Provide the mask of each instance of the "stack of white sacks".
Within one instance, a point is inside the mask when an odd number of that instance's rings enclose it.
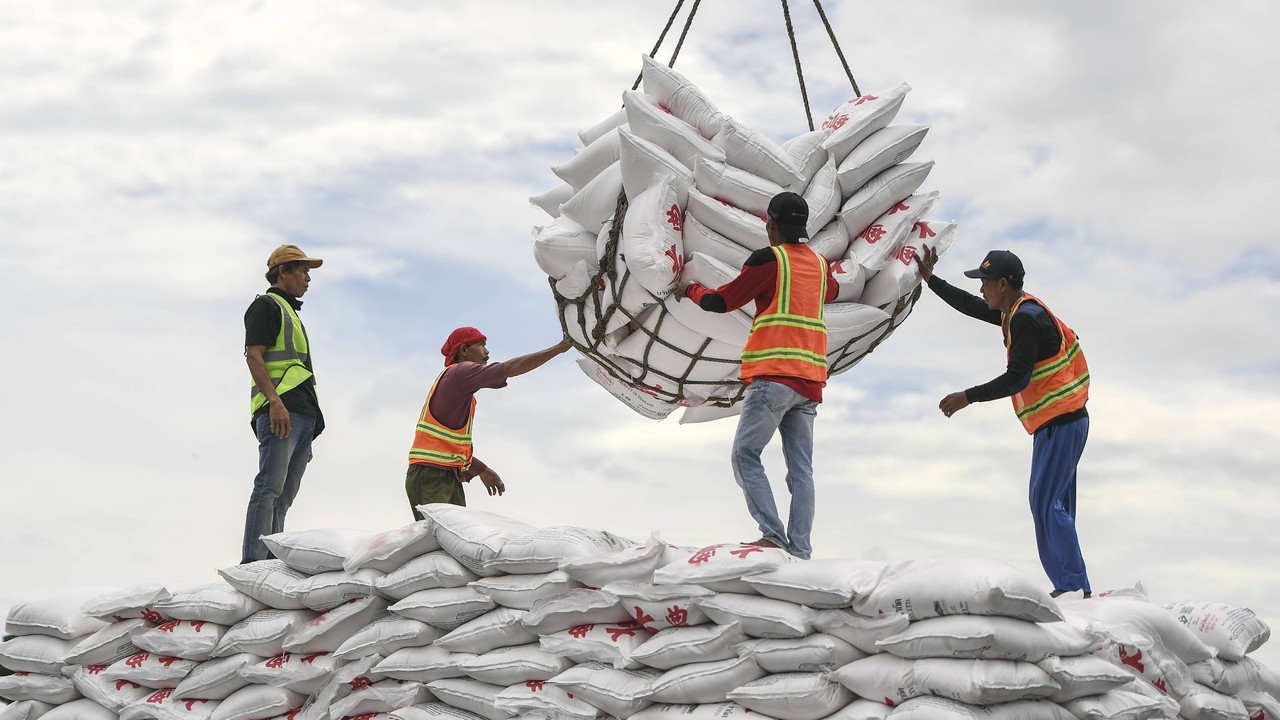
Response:
[[[988,561],[913,561],[897,565],[842,559],[795,561],[782,551],[735,544],[683,549],[652,537],[644,545],[601,531],[567,527],[540,529],[503,516],[449,505],[427,505],[427,520],[382,534],[337,530],[288,532],[266,538],[278,558],[219,571],[225,582],[180,589],[151,586],[86,593],[16,606],[7,618],[7,632],[18,636],[0,645],[0,663],[15,674],[0,677],[1,720],[433,720],[545,719],[734,720],[752,714],[780,720],[829,720],[986,718],[995,720],[1172,718],[1226,720],[1280,717],[1280,677],[1246,655],[1267,640],[1270,631],[1249,610],[1208,603],[1153,606],[1138,589],[1089,600],[1055,603],[1036,582],[1011,567]]]
[[[938,203],[938,193],[917,193],[934,163],[906,162],[925,137],[928,125],[892,123],[910,88],[905,84],[850,100],[834,110],[821,128],[780,145],[724,113],[683,76],[645,56],[642,90],[623,93],[623,108],[595,127],[579,132],[583,145],[571,160],[552,169],[565,183],[530,200],[555,218],[548,226],[535,228],[534,255],[541,269],[554,281],[566,332],[588,353],[579,363],[585,372],[634,409],[649,417],[662,418],[684,404],[683,423],[730,415],[743,390],[737,379],[740,354],[751,328],[753,307],[724,314],[707,313],[671,295],[676,282],[688,279],[715,288],[735,277],[752,251],[769,246],[764,221],[769,200],[784,189],[802,194],[809,204],[809,245],[833,264],[840,287],[836,301],[825,306],[830,374],[847,371],[905,320],[919,294],[920,276],[912,258],[927,245],[943,255],[955,240],[956,223],[927,219]],[[627,209],[623,219],[615,217],[619,193],[626,193]]]

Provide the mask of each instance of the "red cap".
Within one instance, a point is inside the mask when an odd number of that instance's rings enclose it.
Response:
[[[486,336],[474,327],[460,327],[451,332],[440,352],[444,355],[446,367],[455,364],[457,354],[464,346],[486,341]]]

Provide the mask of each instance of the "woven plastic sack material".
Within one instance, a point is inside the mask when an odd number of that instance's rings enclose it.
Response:
[[[373,534],[367,531],[343,528],[325,528],[319,529],[279,533],[263,536],[262,540],[275,556],[291,567],[308,574],[313,574],[342,570],[345,557],[356,547],[369,541]]]
[[[917,697],[905,702],[887,716],[899,720],[1075,720],[1075,716],[1060,706],[1048,700],[1023,700],[981,707],[939,697]]]
[[[0,707],[0,720],[36,720],[56,706],[46,703],[27,700]]]
[[[226,626],[210,622],[170,620],[154,628],[136,628],[130,636],[132,643],[142,650],[161,656],[176,657],[201,662],[210,659],[227,630]]]
[[[620,159],[620,143],[619,128],[613,128],[596,140],[579,151],[570,160],[552,167],[552,172],[571,186],[575,191],[581,189],[602,172]]]
[[[890,715],[892,708],[882,703],[859,698],[830,716],[828,720],[882,720]]]
[[[701,192],[695,188],[690,191],[686,211],[705,226],[751,251],[770,247],[764,220],[744,210],[720,201]]]
[[[823,147],[823,143],[832,131],[828,128],[822,128],[799,135],[783,143],[781,147],[788,155],[801,176],[801,183],[807,188],[808,183],[827,162],[831,157],[829,152]]]
[[[195,661],[173,657],[161,656],[148,652],[142,652],[114,663],[101,673],[104,679],[129,681],[152,689],[168,689],[176,687],[199,663]]]
[[[539,529],[525,523],[493,513],[442,503],[431,503],[416,508],[427,518],[431,520],[436,528],[436,537],[444,550],[474,573],[484,576],[500,574],[498,570],[488,570],[484,567],[494,559],[508,539],[534,532]]]
[[[302,582],[303,590],[301,598],[303,603],[308,609],[319,612],[326,612],[353,600],[369,597],[375,594],[377,581],[383,577],[385,573],[372,568],[365,568],[349,573],[342,571],[336,571],[317,574]]]
[[[601,714],[599,709],[580,699],[574,697],[561,688],[541,681],[533,681],[511,685],[499,692],[495,698],[495,706],[523,716],[555,718],[557,720],[589,720]]]
[[[846,256],[861,264],[868,272],[869,277],[879,272],[898,254],[917,222],[936,206],[938,194],[934,192],[908,197],[892,206],[852,241]]]
[[[67,664],[87,666],[100,665],[107,665],[138,652],[130,637],[133,632],[150,627],[150,622],[140,618],[133,618],[112,623],[90,636],[77,642],[65,659]]]
[[[642,55],[642,80],[644,93],[652,98],[659,106],[697,129],[703,137],[712,138],[724,128],[726,119],[706,95],[677,71],[659,63],[647,55]]]
[[[611,593],[590,588],[576,588],[558,596],[537,601],[521,620],[525,628],[536,635],[545,635],[569,629],[582,624],[611,623],[623,622],[631,618],[627,611],[621,606],[619,598]]]
[[[387,716],[393,720],[482,720],[482,716],[468,711],[453,707],[445,703],[439,702],[427,702],[390,712]]]
[[[628,128],[637,136],[652,142],[670,153],[686,167],[692,169],[697,158],[706,158],[724,162],[725,152],[705,138],[696,128],[660,107],[654,99],[643,93],[627,90],[623,94],[623,102],[627,112]]]
[[[387,656],[402,648],[424,646],[429,644],[444,635],[444,631],[417,620],[396,615],[391,615],[374,620],[347,639],[333,654],[339,660],[350,660],[375,654]]]
[[[471,587],[422,590],[400,601],[390,607],[390,611],[398,615],[418,620],[443,630],[450,631],[494,609],[497,605],[491,599]]]
[[[1112,631],[1114,639],[1118,642],[1141,645],[1140,639],[1131,643],[1122,635],[1126,628],[1135,628],[1143,634],[1159,640],[1160,644],[1187,665],[1214,657],[1215,651],[1205,644],[1173,615],[1159,606],[1139,600],[1127,598],[1101,597],[1088,600],[1074,600],[1061,603],[1062,610],[1070,615],[1074,620],[1084,618],[1095,622]]]
[[[838,215],[852,238],[858,237],[879,218],[914,193],[927,177],[933,166],[933,161],[916,163],[905,163],[894,166],[878,174],[845,201]]]
[[[876,654],[883,651],[875,644],[880,640],[899,633],[908,628],[910,621],[906,615],[899,613],[888,613],[880,617],[867,617],[845,610],[815,610],[809,615],[812,626],[817,630],[844,640],[863,652],[869,654]]]
[[[525,575],[502,575],[479,579],[470,586],[489,598],[502,607],[528,611],[537,602],[557,597],[571,590],[582,587],[581,583],[573,580],[564,571],[556,570],[551,572]]]
[[[654,574],[654,584],[702,584],[739,580],[744,576],[774,570],[784,563],[792,561],[790,555],[783,550],[743,544],[716,544],[699,549],[685,561],[673,563],[658,569]]]
[[[79,699],[57,707],[45,715],[52,720],[117,720],[117,714],[90,699]]]
[[[799,638],[809,634],[812,630],[810,611],[798,604],[760,596],[731,593],[721,593],[710,597],[698,598],[693,602],[715,622],[724,626],[737,622],[748,636],[758,638]]]
[[[549,680],[576,665],[572,660],[554,655],[541,649],[537,642],[525,645],[499,648],[474,657],[460,665],[463,672],[474,680],[501,686],[508,686],[518,683]]]
[[[1202,602],[1198,603],[1176,603],[1163,606],[1170,612],[1205,644],[1216,651],[1219,657],[1229,660],[1238,660],[1262,646],[1270,638],[1270,628],[1249,608],[1239,608],[1220,603]]]
[[[376,667],[382,659],[380,655],[372,655],[338,666],[323,683],[320,688],[307,697],[305,703],[295,716],[296,720],[328,720],[330,706],[338,700],[350,694],[354,689],[387,679],[387,675],[377,672]]]
[[[677,191],[677,204],[684,208],[694,183],[693,171],[684,165],[669,152],[658,145],[638,136],[624,128],[619,131],[619,159],[624,192],[629,202],[651,187],[664,175],[670,176],[672,185]]]
[[[816,609],[834,609],[850,607],[853,599],[870,595],[887,571],[889,566],[882,562],[866,560],[830,559],[817,559],[799,563],[787,563],[774,570],[748,576],[742,579],[757,592],[767,597],[807,606]]]
[[[1271,718],[1280,717],[1280,702],[1268,693],[1257,691],[1252,691],[1242,694],[1239,698],[1244,704],[1251,720],[1264,720]]]
[[[880,654],[856,661],[833,672],[830,676],[863,698],[884,698],[887,704],[900,702],[919,695],[936,695],[978,705],[987,705],[1024,699],[1047,698],[1060,688],[1046,672],[1031,663],[1007,660],[971,660],[944,658],[909,660],[886,654]]]
[[[658,632],[634,651],[630,657],[648,666],[661,670],[670,670],[693,663],[704,663],[732,659],[739,656],[734,647],[746,641],[748,637],[737,624],[724,625],[703,625],[692,627],[673,627]]]
[[[653,585],[645,583],[618,582],[607,585],[603,590],[617,596],[622,606],[636,622],[651,632],[656,632],[667,628],[693,626],[709,623],[711,619],[695,604],[694,599],[713,596],[714,592],[700,585]]]
[[[207,661],[194,668],[174,689],[175,695],[180,698],[190,697],[217,700],[223,699],[250,683],[240,675],[240,671],[258,662],[261,658],[245,653]]]
[[[1062,702],[1063,707],[1081,720],[1144,720],[1166,717],[1164,704],[1158,700],[1141,694],[1120,690],[1100,694]]]
[[[272,608],[288,610],[304,609],[301,598],[305,585],[301,582],[309,578],[308,574],[290,567],[279,559],[269,559],[230,567],[219,570],[218,574],[236,590]]]
[[[742,348],[707,338],[684,325],[667,314],[650,313],[642,324],[643,331],[637,330],[619,343],[617,347],[618,356],[634,361],[643,370],[633,379],[635,383],[673,392],[682,387],[689,393],[705,399],[708,390],[737,379]],[[693,348],[699,352],[699,357],[693,356],[683,348]]]
[[[354,690],[344,698],[338,700],[330,706],[330,718],[339,718],[363,716],[373,713],[385,713],[436,699],[423,684],[415,682],[405,682],[392,679],[388,679]]]
[[[1188,692],[1178,700],[1181,709],[1180,716],[1186,720],[1249,720],[1249,716],[1244,705],[1239,699],[1225,695],[1197,683],[1192,683]]]
[[[95,633],[107,624],[90,616],[82,609],[82,605],[106,594],[117,592],[116,588],[84,588],[70,594],[15,605],[9,611],[6,621],[5,635],[24,635],[39,634],[66,640],[79,638]]]
[[[837,284],[838,288],[834,302],[841,303],[855,303],[860,301],[863,295],[867,281],[868,274],[865,268],[849,255],[845,256],[831,263],[831,273]]]
[[[1240,663],[1250,665],[1258,677],[1256,685],[1256,689],[1269,694],[1274,698],[1280,699],[1280,673],[1277,673],[1261,663],[1247,657],[1240,661]]]
[[[673,296],[663,301],[663,305],[674,319],[694,332],[734,347],[744,347],[749,336],[753,318],[744,308],[722,313],[705,311],[689,298],[678,299]],[[695,282],[713,290],[733,280],[739,272],[714,258],[700,253],[694,253],[683,274],[682,280]]]
[[[540,269],[550,277],[558,280],[567,276],[576,263],[582,261],[593,267],[596,263],[596,232],[587,230],[562,220],[557,220],[536,232],[533,243],[534,257]]]
[[[558,218],[560,214],[560,206],[573,196],[575,189],[567,184],[562,183],[546,191],[529,197],[530,204],[543,210],[553,218]]]
[[[854,602],[853,609],[864,616],[902,612],[914,621],[936,616],[956,614],[993,615],[1018,618],[1035,622],[1054,622],[1064,619],[1057,605],[1042,587],[1043,583],[1032,579],[1014,567],[990,560],[970,559],[966,560],[928,560],[910,561],[893,566],[871,594]]]
[[[605,531],[571,526],[547,528],[508,538],[494,558],[486,564],[489,569],[510,573],[529,574],[549,574],[540,585],[560,586],[560,592],[576,586],[558,567],[565,561],[573,558],[617,551],[637,546],[636,542]],[[555,591],[556,587],[543,587],[539,592],[537,588],[522,609],[527,609],[533,601],[550,595],[540,594]],[[499,588],[503,586],[503,580],[478,581],[472,585]],[[501,599],[495,594],[494,599],[501,603],[503,599],[519,603],[513,595],[505,594]],[[518,585],[520,581],[514,578],[506,582]]]
[[[815,252],[831,262],[836,262],[846,255],[850,242],[850,236],[842,221],[838,217],[829,222],[810,238],[807,243]]]
[[[1117,667],[1123,669],[1140,678],[1153,687],[1158,688],[1161,694],[1177,698],[1188,692],[1192,683],[1191,674],[1186,664],[1156,640],[1148,639],[1144,641],[1146,648],[1110,642],[1095,647],[1089,654],[1105,660]]]
[[[427,688],[442,701],[454,707],[474,713],[490,720],[504,720],[515,717],[515,713],[496,707],[495,700],[503,687],[463,678],[451,678],[427,682]]]
[[[712,138],[712,142],[724,151],[726,164],[750,174],[766,180],[786,190],[801,193],[808,178],[802,175],[802,168],[791,154],[758,131],[728,117],[722,130]]]
[[[833,159],[828,159],[827,163],[816,173],[802,195],[809,209],[809,218],[806,224],[806,237],[812,237],[837,216],[842,204],[842,200]]]
[[[472,653],[457,653],[433,646],[401,648],[376,664],[374,670],[388,677],[409,681],[428,682],[439,679],[465,677],[465,673],[460,667],[477,656]]]
[[[892,329],[892,318],[886,311],[860,303],[852,302],[835,302],[823,306],[827,329],[828,345],[828,374],[833,375],[846,371],[868,354]]]
[[[371,622],[386,615],[388,606],[386,601],[378,597],[366,597],[350,601],[319,616],[306,625],[296,630],[284,640],[283,647],[285,651],[305,653],[334,652],[348,639],[362,628]]]
[[[267,720],[301,707],[306,698],[300,694],[283,688],[255,685],[250,685],[238,691],[222,701],[210,716],[210,720]]]
[[[623,190],[621,162],[613,164],[606,168],[567,201],[560,206],[560,215],[554,223],[567,230],[574,230],[575,225],[593,237],[599,233],[604,223],[613,215],[618,195]],[[566,271],[573,263],[569,262],[565,264]]]
[[[0,676],[0,697],[14,702],[29,701],[36,701],[53,705],[58,705],[78,699],[81,695],[70,679],[63,676],[35,673],[16,673],[12,675]]]
[[[434,529],[429,520],[423,520],[371,536],[366,543],[353,545],[349,554],[344,558],[343,570],[350,572],[367,567],[386,573],[395,571],[411,560],[426,554],[440,550],[440,545],[435,538]]]
[[[842,196],[852,196],[873,177],[887,169],[908,159],[923,141],[929,129],[928,125],[889,125],[870,135],[847,155],[837,168],[838,182]]]
[[[1188,666],[1194,681],[1227,695],[1235,695],[1261,688],[1262,684],[1256,663],[1251,660],[1243,661],[1233,661],[1216,658],[1195,663]]]
[[[154,691],[141,701],[131,704],[119,713],[121,720],[209,720],[221,702],[216,700],[178,698],[170,689]]]
[[[1023,660],[1035,663],[1050,657],[1082,655],[1095,646],[1096,638],[1084,630],[1066,623],[1034,623],[1006,617],[957,615],[927,619],[914,623],[903,632],[876,642],[878,647],[899,657],[910,658],[948,657],[1005,660]]]
[[[105,666],[79,666],[63,671],[71,680],[76,689],[87,698],[114,713],[119,713],[127,706],[145,699],[152,691],[135,683],[124,681],[113,681],[102,678],[101,673],[105,670]]]
[[[560,566],[571,578],[589,587],[602,588],[607,584],[621,581],[650,582],[654,570],[662,565],[667,555],[668,545],[654,532],[645,543],[625,548],[569,558],[562,562]]]
[[[652,685],[661,675],[660,671],[648,669],[619,670],[602,663],[590,662],[574,666],[548,680],[546,684],[558,687],[615,717],[626,719],[654,703],[646,698],[652,693]]]
[[[799,639],[754,639],[741,643],[737,648],[738,652],[753,659],[761,668],[770,673],[827,672],[869,656],[844,640],[824,633],[815,633]]]
[[[922,281],[915,257],[926,248],[933,248],[940,258],[946,254],[954,243],[958,226],[953,222],[919,220],[913,224],[912,229],[902,241],[900,248],[885,266],[867,281],[859,301],[865,304],[875,306],[888,311],[899,301],[919,287]]]
[[[765,217],[770,200],[776,195],[784,191],[783,187],[774,182],[721,162],[714,162],[704,158],[699,158],[694,166],[695,185],[698,191],[721,202],[730,204],[759,218]]]
[[[580,129],[577,134],[584,146],[589,146],[612,129],[625,126],[626,122],[626,108],[619,108],[600,122],[588,128]]]
[[[823,673],[812,672],[769,675],[738,687],[728,693],[728,698],[754,711],[781,720],[816,720],[827,717],[854,700],[854,695],[847,689],[837,683],[826,680]]]
[[[911,88],[905,82],[898,86],[878,93],[864,95],[839,105],[828,117],[821,127],[832,132],[822,144],[840,164],[856,146],[872,134],[891,123]]]
[[[1049,698],[1061,704],[1074,699],[1102,694],[1118,689],[1132,681],[1132,676],[1127,672],[1114,666],[1100,658],[1088,655],[1069,657],[1049,657],[1037,663],[1040,668],[1046,671],[1061,689]]]
[[[486,653],[498,648],[521,645],[537,641],[537,636],[524,628],[522,621],[525,611],[501,607],[472,620],[453,630],[435,642],[434,645],[453,652]]]
[[[539,641],[543,649],[554,654],[580,662],[596,661],[610,664],[617,668],[638,668],[640,663],[632,658],[633,652],[653,635],[634,622],[624,622],[615,624],[581,625],[562,632],[540,636]]]
[[[683,265],[682,230],[683,208],[679,205],[677,193],[669,176],[663,176],[659,181],[638,195],[628,208],[623,225],[621,245],[629,269],[641,286],[658,298],[666,297],[672,290],[681,273]]]
[[[154,608],[174,619],[192,621],[202,621],[228,627],[261,610],[266,609],[265,604],[239,592],[225,582],[217,582],[172,590],[170,597],[157,602]]]
[[[154,610],[151,606],[170,595],[168,591],[163,585],[156,583],[148,583],[97,595],[83,604],[82,609],[89,616],[105,622],[109,622],[140,618],[153,623],[159,623],[169,618]]]
[[[693,703],[702,704],[724,702],[731,690],[764,676],[765,672],[747,657],[728,660],[684,665],[668,671],[655,681],[650,699],[663,703]]]
[[[282,654],[285,639],[317,618],[319,614],[306,610],[266,610],[256,613],[226,630],[210,657],[223,657],[243,653],[247,653],[260,657],[273,657]]]
[[[665,703],[655,704],[633,715],[636,720],[671,720],[678,718],[689,720],[747,720],[761,716],[736,703],[728,702],[719,703],[693,704],[669,704]]]
[[[690,213],[685,213],[683,221],[683,245],[686,263],[685,270],[687,276],[690,260],[695,253],[700,253],[710,257],[736,270],[740,270],[750,255],[750,251],[733,241],[708,227]]]
[[[286,653],[250,665],[240,670],[241,676],[251,683],[285,688],[306,695],[317,692],[333,674],[340,664],[331,654],[319,653],[307,655],[292,653]]]
[[[0,666],[14,672],[24,672],[54,674],[60,673],[62,667],[68,664],[67,659],[79,642],[75,640],[66,640],[40,635],[19,636],[4,642],[0,643]]]
[[[664,401],[632,385],[630,381],[625,381],[596,361],[586,357],[578,359],[577,364],[584,374],[634,411],[650,420],[662,420],[679,407],[677,403]]]
[[[399,569],[375,580],[375,589],[378,593],[397,600],[401,600],[421,590],[462,587],[481,577],[469,570],[447,553],[441,551],[431,553],[412,560]]]

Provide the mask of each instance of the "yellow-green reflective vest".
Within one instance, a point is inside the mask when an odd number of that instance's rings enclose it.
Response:
[[[313,376],[308,341],[304,327],[291,305],[283,298],[273,293],[268,293],[263,296],[270,298],[279,306],[282,318],[281,327],[274,344],[268,347],[264,353],[266,370],[279,396],[299,386]],[[251,387],[251,416],[267,404],[268,400],[255,383]]]

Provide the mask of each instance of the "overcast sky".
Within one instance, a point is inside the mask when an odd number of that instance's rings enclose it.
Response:
[[[245,507],[258,464],[246,406],[242,319],[274,246],[289,241],[322,258],[301,312],[312,340],[328,429],[318,441],[287,529],[340,526],[382,530],[410,521],[402,482],[416,414],[441,364],[440,343],[459,324],[481,327],[495,361],[549,346],[561,337],[548,287],[532,257],[530,228],[547,220],[526,198],[557,183],[549,168],[573,155],[577,131],[615,111],[671,11],[665,2],[234,1],[20,2],[0,1],[0,337],[0,483],[0,607],[85,584],[198,583],[238,560]],[[976,291],[960,274],[994,247],[1015,250],[1028,266],[1027,285],[1079,333],[1092,371],[1091,436],[1080,470],[1079,532],[1095,591],[1145,582],[1156,601],[1215,600],[1249,607],[1280,627],[1280,421],[1280,261],[1270,203],[1280,196],[1280,99],[1274,9],[1268,2],[827,2],[825,7],[864,92],[911,83],[899,121],[933,124],[916,158],[937,161],[924,189],[942,193],[937,218],[959,220],[959,239],[937,274]],[[863,363],[830,383],[817,422],[815,555],[887,559],[980,556],[1008,561],[1041,578],[1026,495],[1031,443],[1004,401],[971,407],[946,420],[936,408],[942,396],[997,376],[1006,362],[998,330],[956,314],[927,292],[910,319]],[[692,426],[644,420],[590,382],[567,355],[478,399],[476,452],[504,477],[510,492],[496,500],[470,489],[471,504],[540,525],[574,524],[692,545],[757,537],[727,463],[734,420]],[[779,5],[766,0],[703,3],[676,66],[729,114],[780,142],[807,130]],[[820,119],[852,93],[811,5],[791,3],[811,101]],[[778,443],[766,453],[776,486],[785,496]],[[1280,668],[1280,642],[1257,656]]]

